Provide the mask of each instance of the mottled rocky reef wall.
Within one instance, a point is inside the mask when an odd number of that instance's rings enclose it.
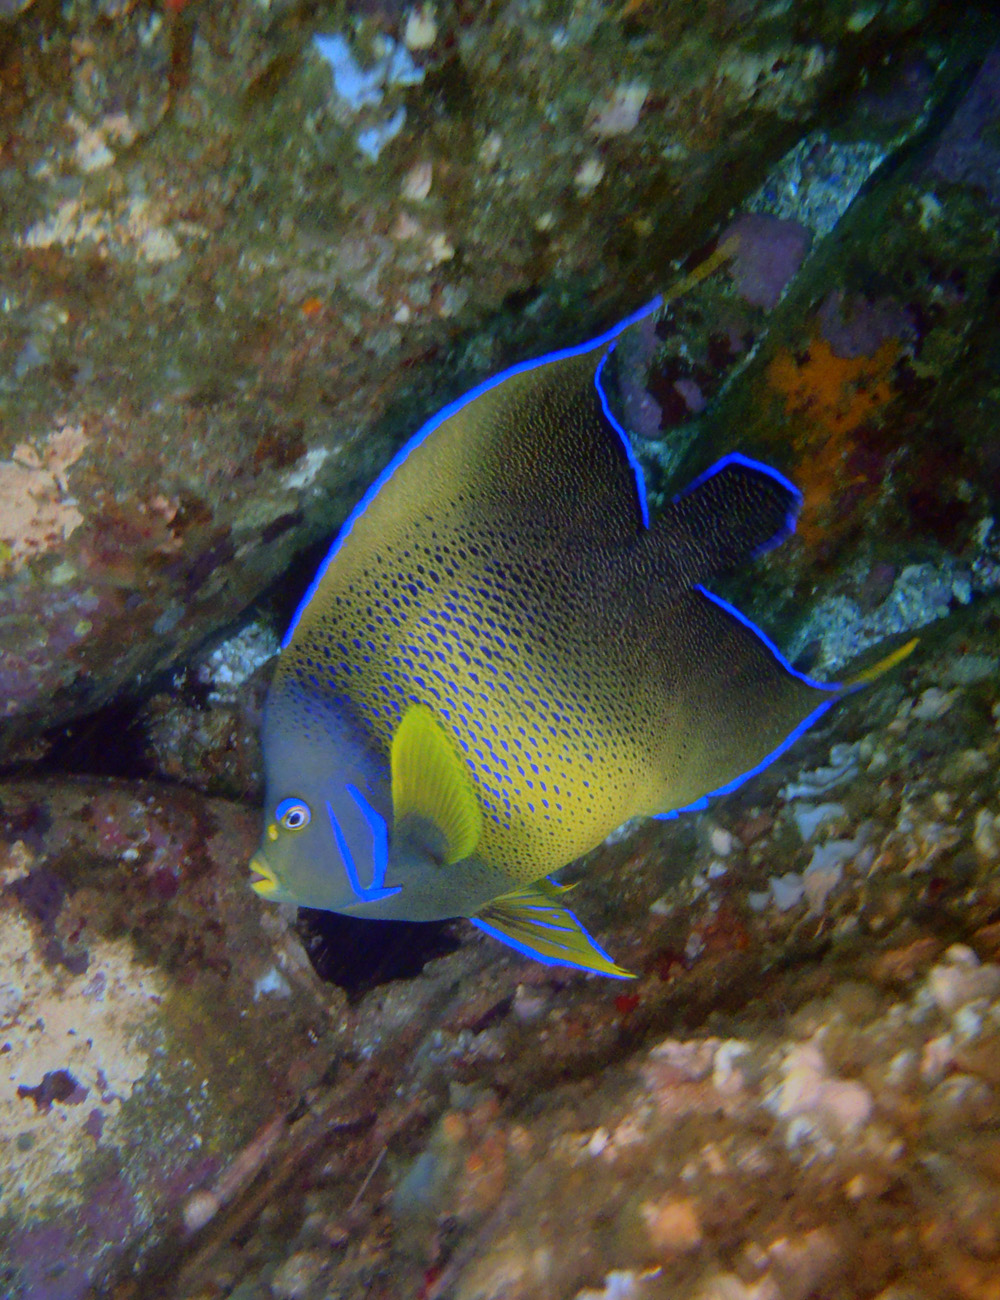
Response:
[[[331,531],[404,435],[444,400],[511,360],[585,337],[663,286],[671,257],[695,247],[811,121],[852,97],[865,74],[926,31],[933,4],[723,4],[443,5],[427,8],[174,3],[8,4],[1,16],[3,305],[0,323],[0,620],[4,647],[0,697],[6,742],[89,709],[154,672],[234,617],[285,569],[293,553]]]

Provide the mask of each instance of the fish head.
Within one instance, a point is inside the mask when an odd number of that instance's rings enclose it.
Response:
[[[305,723],[278,693],[267,700],[263,734],[267,783],[264,832],[250,864],[252,889],[263,899],[358,915],[379,916],[379,905],[400,892],[399,885],[386,885],[389,856],[389,811],[391,804],[386,766],[342,716],[310,714]]]

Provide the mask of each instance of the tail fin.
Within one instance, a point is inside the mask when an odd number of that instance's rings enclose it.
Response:
[[[861,688],[875,680],[907,658],[917,646],[920,638],[914,637],[895,649],[872,665],[849,678],[840,685],[845,694]]]

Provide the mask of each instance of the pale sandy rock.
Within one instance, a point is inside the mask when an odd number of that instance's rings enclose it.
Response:
[[[928,977],[928,988],[939,1010],[948,1015],[953,1015],[969,1003],[982,999],[991,999],[1000,994],[1000,965],[979,965],[975,954],[964,945],[953,945],[945,954],[946,960],[933,967]]]
[[[657,1252],[669,1255],[681,1254],[695,1249],[701,1244],[703,1236],[696,1203],[692,1198],[667,1195],[653,1202],[644,1202],[640,1207],[651,1247]]]
[[[818,1042],[814,1039],[791,1047],[782,1065],[784,1079],[769,1103],[777,1115],[790,1120],[803,1119],[818,1126],[820,1130],[835,1138],[848,1137],[858,1132],[871,1116],[873,1109],[873,1099],[868,1089],[860,1082],[831,1077]]]
[[[592,105],[589,131],[600,138],[607,138],[627,134],[635,128],[650,89],[644,83],[634,82],[621,84],[614,89],[608,99]]]
[[[63,425],[48,435],[38,450],[29,444],[16,445],[11,459],[0,461],[0,570],[18,568],[39,552],[60,547],[83,522],[84,518],[70,492],[67,475],[86,450],[89,440],[82,425]]]
[[[5,1051],[0,1057],[0,1130],[4,1137],[4,1205],[22,1215],[43,1205],[55,1184],[72,1185],[74,1173],[94,1151],[93,1131],[97,1125],[107,1142],[113,1138],[123,1104],[150,1067],[150,1051],[162,1034],[160,1005],[167,987],[162,973],[140,963],[128,940],[94,940],[90,945],[90,960],[84,972],[74,974],[61,967],[53,969],[39,959],[31,926],[13,911],[0,914],[0,1005],[3,1009]],[[34,1103],[24,1090],[40,1088],[48,1076],[76,1086],[63,1100]]]
[[[288,1258],[276,1271],[270,1283],[270,1288],[275,1300],[304,1300],[323,1271],[326,1261],[325,1256],[318,1251],[299,1251]]]
[[[984,807],[978,810],[975,819],[973,837],[974,848],[983,862],[992,863],[1000,859],[1000,817]]]

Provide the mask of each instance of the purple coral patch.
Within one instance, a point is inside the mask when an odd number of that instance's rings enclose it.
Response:
[[[92,1279],[76,1259],[72,1245],[73,1233],[71,1227],[62,1224],[16,1230],[11,1240],[7,1243],[16,1266],[15,1283],[19,1288],[13,1293],[29,1297],[33,1300],[83,1300],[90,1290]]]
[[[750,304],[770,310],[776,305],[785,287],[798,270],[811,244],[811,232],[796,222],[762,214],[744,214],[731,224],[719,239],[720,246],[733,238],[739,242],[729,270],[740,294]]]
[[[630,431],[642,438],[655,439],[660,433],[662,412],[659,404],[648,390],[646,384],[648,366],[659,344],[655,321],[652,317],[646,317],[624,333],[615,350],[618,384],[621,397],[623,422]]]
[[[679,378],[674,383],[674,388],[681,397],[690,412],[696,414],[704,410],[707,404],[705,397],[700,387],[692,378]]]
[[[928,169],[943,180],[975,187],[985,193],[991,204],[1000,206],[1000,146],[997,142],[997,129],[1000,124],[1000,48],[994,47],[986,56],[972,84],[942,134],[928,164]]]
[[[827,296],[817,314],[822,336],[829,344],[835,355],[843,359],[851,359],[872,356],[883,342],[890,338],[911,337],[915,334],[913,323],[905,308],[889,297],[870,301],[860,294],[847,296],[839,289]]]
[[[66,890],[61,878],[57,873],[44,866],[40,866],[33,869],[24,877],[12,884],[12,892],[28,913],[37,920],[46,934],[51,934],[65,898]]]

